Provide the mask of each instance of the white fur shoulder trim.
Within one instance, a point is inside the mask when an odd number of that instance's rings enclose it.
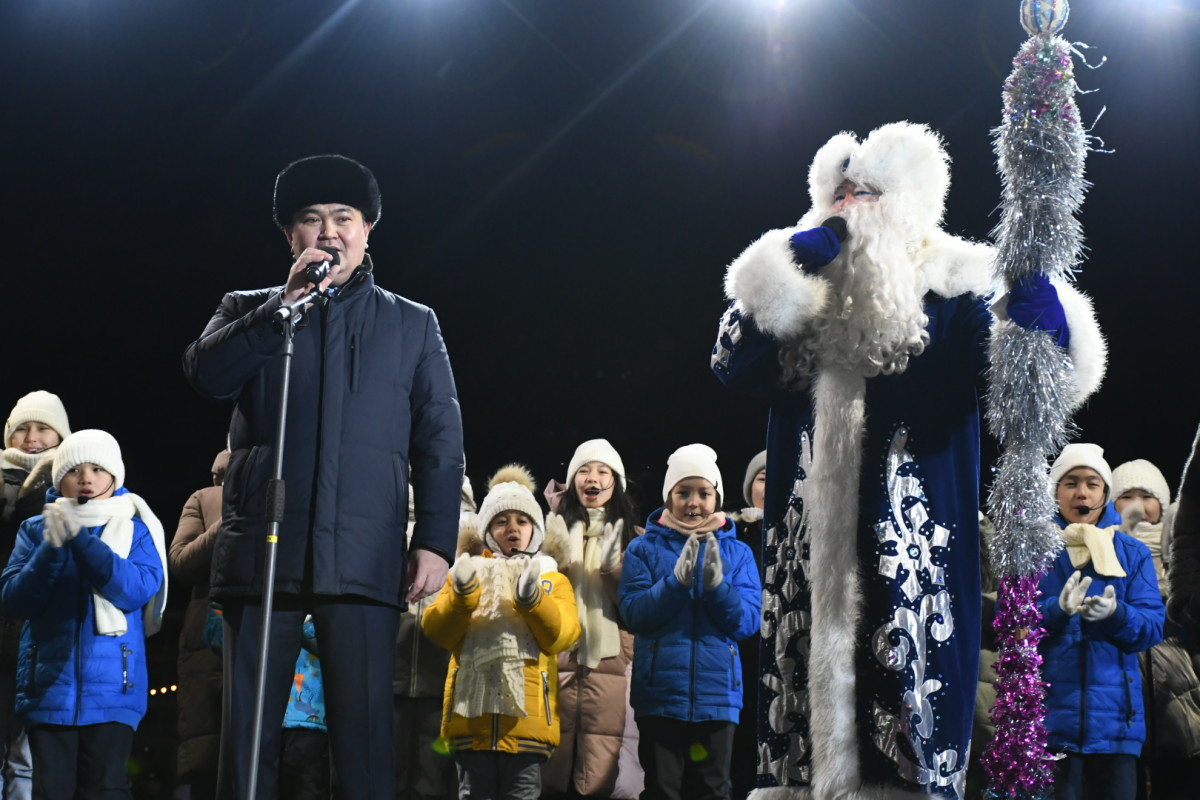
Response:
[[[989,245],[957,237],[937,229],[926,238],[922,268],[927,289],[947,299],[966,294],[974,294],[986,300],[997,293],[998,287],[993,275],[994,249]]]
[[[1096,318],[1090,298],[1074,286],[1066,282],[1052,281],[1064,311],[1069,331],[1069,343],[1068,350],[1074,365],[1074,381],[1076,393],[1073,404],[1074,409],[1080,407],[1099,387],[1105,375],[1107,359],[1107,345]]]
[[[829,286],[825,279],[804,274],[793,257],[789,239],[799,228],[770,230],[751,245],[730,264],[725,278],[725,292],[729,299],[739,301],[761,331],[777,338],[787,338],[798,334],[806,323],[818,313],[828,300]]]

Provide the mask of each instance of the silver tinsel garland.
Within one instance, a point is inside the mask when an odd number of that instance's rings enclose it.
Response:
[[[987,504],[997,531],[989,551],[1001,580],[995,625],[999,650],[996,702],[990,715],[998,727],[981,760],[990,780],[984,796],[990,799],[1042,800],[1049,795],[1052,779],[1042,701],[1044,694],[1037,643],[1045,633],[1037,603],[1039,578],[1061,548],[1061,534],[1052,519],[1057,506],[1047,467],[1048,457],[1062,449],[1072,431],[1069,415],[1078,403],[1072,380],[1073,366],[1066,351],[1046,332],[1026,330],[1008,321],[998,323],[991,339],[987,422],[1003,448]],[[1070,45],[1056,35],[1067,19],[1067,0],[1022,0],[1022,22],[1031,35],[1014,59],[1014,69],[1004,86],[1004,119],[992,133],[1003,185],[1002,217],[992,234],[997,243],[996,278],[1008,287],[1040,271],[1051,279],[1070,280],[1083,254],[1082,231],[1076,215],[1088,185],[1082,173],[1089,138],[1079,121]]]
[[[1082,175],[1089,140],[1080,123],[1070,45],[1060,37],[1041,34],[1029,37],[1014,60],[1014,69],[1004,86],[1004,120],[992,133],[1003,187],[1002,218],[992,233],[997,245],[996,275],[1008,286],[1038,271],[1053,279],[1071,279],[1083,253],[1082,229],[1075,216],[1088,186]],[[1056,507],[1047,475],[1047,456],[1058,452],[1070,436],[1070,414],[1076,402],[1071,385],[1069,356],[1046,333],[1022,329],[1010,323],[1001,323],[992,337],[987,422],[1004,449],[987,505],[998,532],[990,554],[1000,575],[1037,575],[1060,548],[1060,533],[1051,520]]]

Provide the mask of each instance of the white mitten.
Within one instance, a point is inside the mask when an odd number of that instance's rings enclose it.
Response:
[[[529,557],[527,564],[518,578],[516,587],[515,596],[518,602],[526,606],[531,606],[535,604],[540,590],[540,575],[538,559]]]
[[[710,591],[718,587],[723,579],[723,569],[718,542],[714,534],[710,532],[706,537],[706,549],[703,567],[703,584],[706,591]]]
[[[685,543],[674,567],[674,575],[679,583],[684,586],[690,587],[693,580],[699,546],[698,536],[690,535]]]
[[[1074,615],[1080,611],[1088,589],[1092,581],[1091,576],[1083,577],[1080,571],[1076,570],[1068,579],[1059,597],[1059,606],[1069,615]]]
[[[471,556],[464,552],[459,555],[452,567],[451,571],[452,583],[454,591],[459,594],[469,594],[468,588],[476,579],[476,570]]]
[[[65,537],[68,540],[75,538],[81,531],[85,527],[79,515],[77,505],[70,503],[62,503],[55,506],[60,515]]]
[[[52,547],[59,548],[63,546],[67,538],[60,509],[53,503],[44,505],[43,510],[43,537]]]
[[[602,539],[601,568],[602,572],[612,572],[620,563],[622,554],[621,549],[621,543],[624,521],[619,519],[615,524],[610,523],[605,525]]]
[[[1080,612],[1082,618],[1091,622],[1097,622],[1108,618],[1114,613],[1117,606],[1114,587],[1110,584],[1101,595],[1085,598],[1083,607]]]

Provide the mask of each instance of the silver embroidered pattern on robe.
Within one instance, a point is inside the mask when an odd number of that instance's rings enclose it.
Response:
[[[788,748],[778,759],[771,758],[769,744],[760,741],[758,756],[758,774],[772,776],[780,787],[811,782],[811,760],[808,725],[807,663],[812,616],[808,610],[790,607],[800,594],[808,589],[809,545],[807,538],[807,478],[811,474],[813,454],[811,436],[804,431],[800,436],[796,479],[782,520],[766,529],[765,552],[775,553],[775,561],[765,567],[763,591],[762,639],[774,649],[770,657],[778,672],[777,676],[768,667],[762,676],[763,699],[770,698],[767,713],[768,726],[773,733],[786,736]]]
[[[876,660],[890,670],[906,674],[906,688],[899,713],[874,705],[872,738],[876,747],[897,765],[898,774],[906,780],[932,788],[949,788],[961,799],[965,793],[966,757],[952,749],[927,755],[936,722],[935,696],[942,688],[942,681],[926,675],[930,642],[946,642],[954,632],[955,624],[943,568],[933,562],[933,550],[947,548],[951,531],[931,519],[913,457],[907,449],[908,429],[901,427],[893,434],[885,465],[890,518],[877,523],[876,530],[879,552],[878,574],[897,583],[909,605],[895,607],[892,618],[874,631],[871,643]],[[900,748],[899,740],[907,740],[908,747]]]
[[[719,369],[726,370],[733,350],[742,338],[742,308],[740,302],[734,302],[725,312],[720,321],[717,340],[713,348],[709,366],[715,370]]]

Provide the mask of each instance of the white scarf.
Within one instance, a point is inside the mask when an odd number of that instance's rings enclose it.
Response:
[[[161,523],[141,497],[133,492],[117,496],[92,500],[80,506],[73,498],[58,498],[56,504],[73,505],[76,514],[86,527],[105,526],[99,539],[121,558],[127,558],[132,547],[134,530],[133,517],[138,516],[149,530],[162,565],[162,582],[157,593],[143,608],[144,635],[148,637],[160,629],[167,596],[168,581],[164,531]],[[95,630],[99,635],[120,636],[127,632],[126,614],[97,591],[93,591]]]
[[[1063,541],[1073,567],[1081,567],[1092,561],[1094,570],[1100,575],[1110,577],[1126,577],[1127,575],[1117,556],[1113,543],[1116,528],[1101,529],[1094,525],[1082,523],[1074,523],[1066,526],[1063,532]]]
[[[9,447],[3,450],[3,469],[18,469],[28,473],[32,471],[34,467],[42,456],[42,453],[26,453],[20,449],[15,447]],[[46,452],[53,453],[54,448],[49,448]]]
[[[605,515],[603,509],[588,509],[590,524],[584,532],[583,554],[576,572],[577,579],[574,584],[574,590],[581,629],[581,634],[577,648],[577,661],[588,668],[596,668],[602,659],[618,655],[621,649],[617,609],[604,589],[601,571]]]
[[[528,556],[518,556],[510,559],[473,556],[473,560],[481,585],[480,600],[468,623],[459,655],[459,668],[454,687],[453,713],[467,719],[476,718],[488,713],[517,718],[526,717],[524,668],[527,660],[537,662],[540,650],[531,630],[515,609],[513,603],[513,588],[527,562]],[[540,572],[549,571],[541,564]]]

